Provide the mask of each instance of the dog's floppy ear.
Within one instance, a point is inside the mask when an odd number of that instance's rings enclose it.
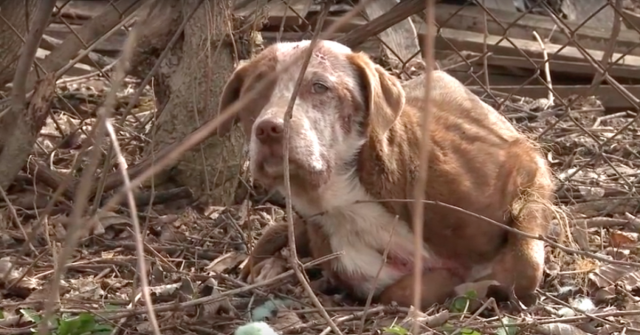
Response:
[[[404,90],[397,79],[389,74],[380,66],[374,63],[366,54],[359,53],[349,55],[349,60],[355,67],[359,73],[366,99],[366,112],[365,119],[366,131],[369,133],[375,133],[379,136],[384,136],[398,118],[404,107],[405,103],[405,94]]]
[[[218,115],[224,113],[226,108],[230,106],[240,98],[241,91],[245,82],[248,72],[247,61],[241,61],[225,84],[222,94],[219,100]],[[219,136],[224,136],[229,132],[234,125],[238,123],[239,119],[238,115],[236,114],[221,124],[215,133]]]

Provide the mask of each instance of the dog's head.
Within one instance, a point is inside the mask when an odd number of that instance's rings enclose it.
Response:
[[[289,130],[290,138],[289,151],[290,173],[292,190],[307,192],[318,192],[337,173],[347,173],[353,170],[356,155],[364,143],[373,137],[377,138],[384,137],[404,108],[405,94],[399,82],[364,54],[352,52],[349,48],[336,42],[323,40],[317,43],[299,88],[297,98],[293,106]],[[254,178],[262,184],[282,190],[283,182],[283,141],[285,137],[284,117],[297,83],[298,77],[310,47],[310,41],[280,43],[269,46],[255,58],[236,69],[226,85],[221,98],[220,111],[242,99],[248,99],[248,103],[242,108],[238,118],[250,142],[250,167]],[[264,79],[269,81],[263,86]]]

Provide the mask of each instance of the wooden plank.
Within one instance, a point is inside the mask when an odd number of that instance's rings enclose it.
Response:
[[[381,57],[382,45],[377,39],[371,38],[353,49],[356,51],[362,51],[373,57]],[[311,39],[311,33],[285,32],[280,37],[280,41],[299,41],[303,39]],[[277,41],[278,32],[270,32],[266,31],[261,33],[265,47],[274,43]],[[325,37],[326,39],[335,40],[345,35],[343,34],[332,34]]]
[[[509,11],[515,13],[516,13],[516,8],[515,4],[513,0],[484,0],[484,6],[488,8],[495,9],[499,9]]]
[[[313,1],[311,0],[276,0],[269,3],[269,7],[268,19],[270,25],[276,25],[295,26],[300,25],[306,22],[305,18]]]
[[[603,85],[598,88],[594,94],[606,110],[611,112],[631,110],[635,112],[639,112],[628,100],[612,87],[608,85]],[[501,92],[507,94],[513,94],[517,96],[526,97],[534,99],[547,98],[548,94],[548,89],[544,86],[491,86],[491,92]],[[573,95],[585,96],[590,87],[587,85],[564,85],[562,86],[554,86],[553,89],[563,100]],[[640,85],[627,85],[623,87],[636,97],[640,97]],[[487,93],[482,87],[476,86],[468,86],[468,88],[478,96],[485,96]]]
[[[65,73],[63,77],[70,76],[80,76],[85,75],[96,72],[97,70],[90,66],[81,63],[77,63]],[[49,54],[49,51],[44,49],[38,48],[36,54],[36,58],[41,61]]]
[[[305,17],[306,17],[313,2],[313,0],[273,0],[266,3],[267,14],[266,14],[268,25],[272,27],[279,27],[283,24],[286,26],[297,26],[306,23]],[[265,1],[255,1],[243,7],[234,9],[234,14],[240,17],[247,17],[254,14],[255,10],[260,8]]]
[[[113,63],[116,60],[99,54],[91,51],[88,55],[80,59],[79,62],[86,65],[90,67],[95,67],[96,65],[103,68]],[[48,53],[41,53],[44,55],[48,54],[62,43],[62,41],[43,34],[40,44],[40,48],[46,50]]]
[[[528,81],[529,77],[517,76],[506,73],[497,73],[491,69],[489,76],[489,80],[491,87],[498,85],[500,86],[517,87],[524,85],[529,85],[537,83],[537,81]],[[477,86],[480,84],[484,85],[485,78],[483,74],[479,74],[476,70],[474,73],[457,69],[447,70],[447,73],[461,82],[466,86]]]
[[[338,4],[334,4],[330,6],[329,12],[330,14],[337,13],[345,13],[353,9],[353,6],[344,3],[340,3]],[[323,5],[321,4],[317,4],[313,3],[309,9],[309,12],[317,12],[321,11]]]
[[[97,45],[93,50],[95,52],[110,57],[118,57],[122,47],[127,38],[126,31],[122,29],[118,30]],[[62,24],[51,23],[45,30],[45,34],[59,40],[64,40],[71,33],[68,27]],[[82,27],[80,26],[71,26],[76,31]]]
[[[337,41],[350,47],[355,47],[364,42],[371,37],[382,33],[390,27],[407,19],[423,11],[426,7],[426,2],[423,0],[403,0],[390,10],[374,19],[362,26],[357,28],[341,37]]]
[[[492,65],[507,66],[532,70],[540,69],[542,71],[544,68],[544,59],[540,58],[531,59],[533,63],[524,58],[520,57],[493,55],[487,56],[487,64]],[[587,63],[555,60],[550,60],[549,63],[550,72],[560,74],[570,74],[591,77],[595,71],[592,65]],[[632,79],[636,80],[640,79],[640,67],[635,66],[617,65],[608,71],[609,75],[615,78],[619,78]],[[483,59],[478,59],[470,63],[478,66],[482,64]]]
[[[607,33],[611,31],[614,18],[614,11],[608,0],[562,0],[561,11],[566,14],[568,21],[572,21],[578,24],[581,24],[586,21],[586,26],[590,26],[601,30]]]
[[[365,18],[360,15],[356,15],[350,20],[346,24],[341,24],[335,32],[338,33],[345,33],[357,28],[367,23],[368,22]],[[336,22],[342,18],[339,16],[330,16],[326,18],[323,26],[324,30],[325,30]],[[313,26],[316,26],[317,18],[312,18],[309,23]]]
[[[623,24],[627,27],[629,31],[633,31],[636,32],[640,31],[640,15],[629,10],[624,9],[626,10],[623,10]]]
[[[254,15],[258,9],[263,9],[267,4],[270,0],[235,0],[233,3],[233,15],[244,18]]]
[[[561,45],[569,44],[570,38],[557,27],[551,18],[539,15],[516,13],[498,9],[491,9],[490,15],[486,15],[488,33],[492,35],[535,41],[534,30],[543,38],[550,37],[549,42]],[[436,4],[436,22],[442,27],[480,33],[484,33],[484,16],[485,12],[482,8],[475,6],[466,6],[462,9],[458,6],[443,4]],[[603,51],[607,48],[607,44],[610,38],[610,34],[604,31],[587,26],[578,27],[577,23],[567,22],[568,28],[575,32],[573,40],[578,42],[584,48]],[[624,30],[619,33],[614,52],[626,53],[630,50],[629,54],[640,56],[640,32],[633,30]],[[424,31],[423,23],[416,22],[419,31]],[[505,32],[505,27],[509,27]]]
[[[62,1],[56,1],[57,8],[54,9],[53,15],[57,16],[58,12],[58,8],[62,7],[61,15],[68,17],[86,20],[92,18],[102,12],[105,6],[107,6],[110,4],[110,0],[103,0],[81,1],[68,1],[64,0]]]
[[[385,30],[378,35],[381,40],[386,44],[384,51],[390,60],[394,60],[400,64],[403,64],[410,60],[420,49],[419,42],[417,38],[416,30],[410,18],[407,18]],[[366,15],[372,20],[390,11],[394,6],[398,4],[398,0],[372,0],[365,8]]]
[[[484,38],[483,34],[471,32],[442,28],[436,38],[436,48],[443,50],[464,50],[483,54]],[[543,51],[537,42],[511,38],[507,40],[501,37],[489,35],[486,40],[488,51],[497,55],[523,57],[523,53],[532,58],[543,59]],[[578,62],[590,64],[583,56],[581,52],[575,47],[563,47],[561,45],[546,43],[545,48],[550,60],[560,60]],[[640,57],[636,56],[626,55],[616,64],[619,64],[634,67],[640,67]],[[598,61],[604,56],[602,51],[588,49],[585,51]],[[620,53],[614,53],[612,59],[616,60],[622,56]],[[421,31],[419,35],[423,35]]]

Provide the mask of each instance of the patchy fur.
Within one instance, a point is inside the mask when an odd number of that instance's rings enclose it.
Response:
[[[295,220],[298,253],[316,258],[340,251],[345,255],[322,264],[325,274],[363,300],[373,290],[378,301],[387,303],[393,300],[402,305],[411,305],[414,248],[411,222],[412,202],[381,202],[382,199],[410,199],[418,172],[418,151],[421,139],[420,112],[430,112],[432,121],[427,184],[424,198],[453,205],[531,234],[545,234],[551,219],[550,205],[553,185],[549,168],[538,150],[501,115],[444,72],[433,71],[432,110],[426,111],[422,77],[401,84],[364,54],[356,53],[336,42],[321,41],[314,51],[294,106],[290,130],[291,201],[295,209],[306,221]],[[531,296],[541,280],[544,261],[544,244],[540,241],[523,238],[466,213],[439,206],[425,205],[423,244],[421,250],[424,265],[422,306],[446,300],[458,283],[488,278],[496,280],[522,297]],[[220,110],[243,97],[267,74],[278,71],[276,78],[237,118],[249,139],[251,173],[257,181],[284,194],[282,155],[283,119],[310,41],[274,44],[235,71],[224,89]],[[251,264],[243,269],[244,278],[264,256],[271,256],[286,245],[286,224],[278,224],[268,229],[252,253]],[[387,262],[381,257],[388,246],[389,252]]]

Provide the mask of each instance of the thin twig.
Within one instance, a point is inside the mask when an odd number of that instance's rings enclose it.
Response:
[[[42,36],[51,16],[56,0],[43,0],[38,4],[36,12],[33,18],[34,22],[21,50],[21,55],[18,61],[13,81],[12,94],[12,107],[15,117],[24,114],[23,110],[26,103],[26,86],[27,76],[35,59],[36,55]]]
[[[284,116],[284,131],[283,154],[284,178],[284,183],[286,191],[286,211],[288,219],[288,240],[290,252],[289,261],[298,279],[314,305],[320,310],[320,313],[335,333],[341,335],[342,333],[335,324],[313,292],[307,281],[306,277],[300,269],[300,263],[297,256],[294,226],[294,217],[291,200],[291,194],[289,156],[290,124],[295,103],[305,74],[320,36],[324,22],[331,6],[331,1],[326,1],[324,4],[318,20],[317,25],[310,43],[309,48],[304,59],[296,82]]]
[[[77,245],[83,225],[82,217],[87,206],[92,180],[102,152],[101,144],[104,137],[105,127],[105,122],[111,115],[117,100],[117,95],[123,83],[135,46],[139,26],[135,26],[129,35],[122,50],[122,55],[117,64],[111,89],[106,96],[104,105],[98,111],[98,119],[92,130],[94,142],[88,165],[83,171],[75,197],[74,206],[70,218],[70,224],[67,231],[66,242],[57,259],[55,270],[51,280],[49,297],[45,302],[45,313],[38,328],[38,335],[46,335],[49,322],[52,316],[55,303],[59,300],[59,294],[60,282],[66,270],[66,262]]]
[[[483,39],[483,52],[482,56],[483,60],[483,74],[485,83],[485,87],[490,91],[490,79],[488,67],[488,59],[489,55],[488,46],[487,40],[489,36],[488,25],[487,12],[483,10]],[[482,0],[482,4],[486,9],[486,1]]]
[[[427,28],[423,50],[423,57],[425,61],[424,86],[425,91],[423,96],[425,109],[421,114],[422,132],[421,130],[422,139],[420,144],[419,159],[419,167],[418,176],[414,186],[413,192],[415,201],[413,207],[414,260],[413,271],[413,304],[417,314],[421,311],[422,293],[423,253],[423,225],[425,205],[421,202],[424,199],[428,176],[428,166],[429,162],[428,157],[430,149],[431,105],[431,98],[430,100],[432,82],[431,78],[434,66],[435,15],[435,0],[426,0],[426,24]],[[417,334],[420,324],[417,318],[413,318],[411,334]]]
[[[420,200],[424,204],[428,204],[441,206],[458,211],[465,214],[492,224],[500,227],[509,232],[523,237],[543,241],[550,245],[567,253],[579,255],[598,260],[606,263],[629,266],[633,267],[640,268],[640,263],[615,260],[602,256],[588,252],[567,247],[551,240],[551,239],[541,235],[535,235],[521,231],[481,215],[474,213],[462,208],[452,205],[437,201],[425,200]],[[357,203],[385,202],[416,202],[412,199],[378,199],[380,200],[361,201],[357,201]]]
[[[134,229],[134,234],[138,267],[138,271],[141,282],[141,287],[145,305],[148,311],[149,320],[152,326],[155,335],[160,335],[160,329],[153,308],[152,299],[150,293],[145,260],[145,256],[140,225],[138,218],[136,203],[132,192],[127,192],[127,198],[130,212],[130,216]],[[127,163],[121,152],[116,133],[108,118],[105,122],[106,129],[111,139],[116,158],[117,158],[120,171],[121,171],[124,184],[128,186],[131,182],[127,172]]]
[[[545,109],[549,107],[554,105],[554,97],[549,63],[548,54],[544,43],[537,32],[533,31],[534,36],[538,42],[543,52],[543,56],[544,66],[546,81],[548,85],[548,99],[547,106],[545,106]]]
[[[617,40],[621,30],[622,19],[619,13],[623,10],[622,6],[623,4],[623,0],[615,0],[614,21],[612,27],[610,38],[608,40],[607,45],[602,55],[601,63],[603,68],[607,69],[612,56],[615,50],[617,44]],[[596,72],[591,85],[590,89],[595,89],[601,84],[604,74],[600,72]]]

